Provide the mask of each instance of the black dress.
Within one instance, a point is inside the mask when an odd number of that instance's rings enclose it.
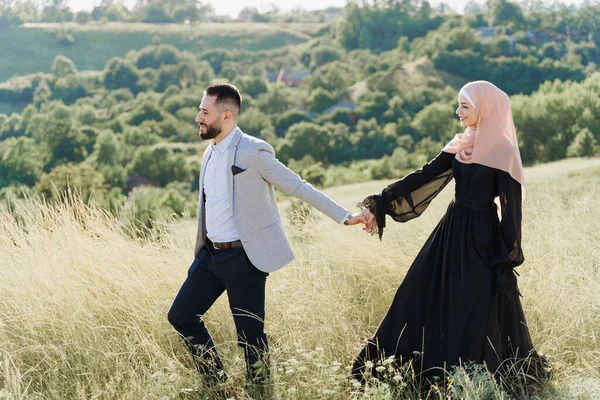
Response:
[[[369,196],[362,204],[370,209],[376,216],[380,238],[385,226],[385,218],[387,214],[400,223],[419,216],[452,178],[456,181],[455,198],[450,204],[445,214],[426,242],[404,278],[387,313],[376,331],[354,363],[353,374],[356,379],[364,382],[366,361],[376,362],[393,355],[399,364],[413,359],[413,367],[426,377],[438,376],[452,367],[470,362],[483,363],[497,376],[517,371],[532,376],[548,371],[546,361],[539,353],[534,352],[520,300],[514,268],[523,263],[524,259],[521,249],[521,185],[506,172],[478,164],[464,164],[457,161],[454,155],[442,152],[427,165],[384,189],[380,195]],[[500,221],[494,200],[498,196],[500,200],[502,217]],[[372,374],[378,378],[376,369],[372,367]]]

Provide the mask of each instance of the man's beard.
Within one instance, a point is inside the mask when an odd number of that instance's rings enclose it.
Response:
[[[200,130],[200,137],[202,140],[206,140],[213,139],[221,133],[221,129],[222,129],[220,126],[218,127],[214,125],[205,125],[207,128],[207,132],[205,133]]]

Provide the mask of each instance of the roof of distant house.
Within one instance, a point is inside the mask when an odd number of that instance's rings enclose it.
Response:
[[[476,31],[480,33],[481,38],[492,38],[495,36],[496,28],[494,27],[478,27],[480,28],[476,28]]]

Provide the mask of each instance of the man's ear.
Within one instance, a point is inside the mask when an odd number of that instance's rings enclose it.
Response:
[[[225,111],[223,114],[223,122],[227,123],[233,120],[233,113],[230,111]]]

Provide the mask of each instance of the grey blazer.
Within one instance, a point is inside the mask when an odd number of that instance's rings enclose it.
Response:
[[[237,127],[232,133],[232,148],[229,154],[228,167],[228,183],[229,197],[232,201],[233,219],[246,253],[253,265],[265,272],[277,271],[295,258],[285,234],[277,206],[274,191],[275,187],[308,203],[335,221],[340,222],[349,211],[313,187],[275,158],[274,149],[267,143],[259,139],[244,134]],[[195,250],[195,256],[206,243],[206,232],[203,185],[205,168],[212,151],[212,143],[204,152],[200,176],[198,216],[198,226]],[[234,165],[244,171],[233,174],[231,166]]]

